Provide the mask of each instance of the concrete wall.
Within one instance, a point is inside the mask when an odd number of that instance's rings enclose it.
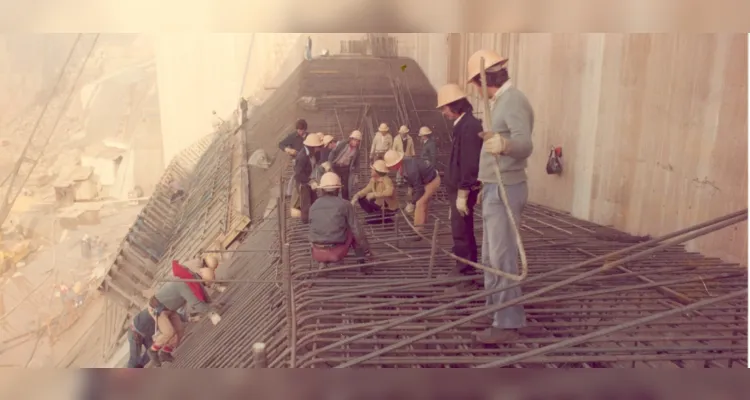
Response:
[[[471,53],[481,48],[493,48],[510,57],[510,72],[517,86],[526,93],[535,109],[536,123],[534,134],[535,152],[529,162],[531,201],[572,212],[575,216],[637,234],[662,234],[747,207],[747,34],[456,34],[451,37],[451,61],[448,66],[451,81],[465,83],[465,61]],[[731,260],[747,263],[747,227],[743,224],[691,242],[688,248]],[[549,146],[563,146],[565,173],[560,177],[547,175],[544,170]]]

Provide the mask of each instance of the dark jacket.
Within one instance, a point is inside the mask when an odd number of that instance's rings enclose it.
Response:
[[[422,144],[422,146],[420,158],[427,161],[432,165],[436,165],[437,147],[436,142],[434,138],[430,138]]]
[[[279,149],[283,151],[285,148],[290,147],[297,151],[299,153],[303,147],[303,143],[305,138],[308,133],[303,136],[299,136],[296,131],[287,135],[279,144]]]
[[[349,145],[349,140],[339,142],[335,148],[330,152],[327,159],[333,166],[335,161],[339,156]],[[349,166],[350,171],[356,172],[359,164],[359,148],[357,148],[354,155],[350,161]]]
[[[342,244],[346,242],[347,236],[347,232],[351,231],[358,244],[366,248],[367,244],[366,238],[357,218],[354,206],[348,201],[337,196],[325,195],[316,200],[310,208],[309,239],[311,243],[320,244]]]
[[[479,160],[483,143],[483,139],[479,136],[483,130],[481,120],[479,120],[470,113],[466,113],[453,128],[453,137],[450,158],[444,181],[447,190],[454,192],[461,189],[468,190],[478,185]]]
[[[438,176],[435,166],[422,159],[406,158],[402,162],[402,175],[409,186],[413,188],[415,199],[421,198],[425,191],[424,187]]]
[[[303,145],[303,149],[298,151],[295,159],[294,166],[294,175],[295,181],[299,184],[306,184],[310,181],[313,170],[318,163],[317,160],[313,163],[313,159],[315,156],[308,155]]]

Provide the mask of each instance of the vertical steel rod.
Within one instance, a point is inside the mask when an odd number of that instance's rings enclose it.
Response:
[[[436,219],[434,223],[433,233],[432,237],[430,259],[428,269],[428,278],[433,278],[433,270],[435,263],[435,258],[437,250],[437,242],[438,238],[439,224],[440,220]]]
[[[290,244],[286,242],[283,246],[282,254],[284,290],[286,297],[286,311],[289,347],[290,349],[290,368],[296,368],[296,325],[293,301],[294,296],[291,271],[290,252]]]

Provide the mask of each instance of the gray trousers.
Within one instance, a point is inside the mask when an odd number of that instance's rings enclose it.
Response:
[[[497,184],[484,184],[482,190],[483,239],[481,251],[481,264],[512,274],[518,274],[518,251],[515,235],[506,212],[502,199],[499,194]],[[525,326],[526,320],[523,306],[517,305],[499,311],[494,314],[493,327],[504,329],[515,329]],[[528,189],[526,181],[518,184],[505,186],[510,206],[517,224],[519,224],[522,211],[527,202],[528,194]],[[498,292],[488,296],[486,300],[487,306],[498,305],[522,296],[521,286]],[[485,289],[494,289],[512,285],[514,281],[486,272],[484,272],[484,283]]]

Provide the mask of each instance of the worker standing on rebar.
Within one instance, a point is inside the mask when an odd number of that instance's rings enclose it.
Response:
[[[432,165],[436,165],[437,147],[435,140],[432,136],[432,132],[430,128],[426,126],[420,128],[418,135],[422,142],[422,147],[420,157],[428,162]]]
[[[391,149],[393,144],[393,138],[386,123],[380,123],[378,130],[373,139],[370,152],[370,160],[373,161],[377,159],[383,159],[384,153]]]
[[[295,131],[287,135],[283,140],[279,142],[279,148],[289,156],[293,164],[297,154],[303,147],[303,143],[308,134],[307,130],[308,126],[306,120],[302,119],[298,119],[295,124]],[[292,196],[291,202],[293,204],[297,203],[299,194],[296,190],[296,186],[294,183],[294,179],[289,179],[285,193],[286,196]]]
[[[415,156],[414,144],[412,139],[409,135],[409,130],[407,126],[404,125],[399,128],[398,135],[394,138],[393,142],[392,149],[399,152],[403,154],[405,158],[410,158]],[[400,170],[396,176],[396,184],[400,186],[403,184],[403,178],[401,175]]]
[[[437,95],[437,107],[446,118],[453,121],[453,137],[450,158],[445,175],[445,184],[450,206],[450,217],[453,242],[453,254],[477,263],[478,250],[474,230],[474,206],[476,205],[481,186],[478,180],[479,166],[479,156],[483,143],[481,135],[483,129],[480,121],[473,116],[473,108],[462,89],[457,84],[448,84],[439,89]],[[463,262],[456,261],[455,267],[448,275],[452,277],[475,274],[475,269]],[[463,282],[447,290],[451,292],[470,290],[474,284],[478,285],[479,281],[474,282]]]
[[[339,176],[332,172],[327,172],[321,179],[319,187],[322,193],[321,197],[317,199],[310,209],[310,220],[309,239],[311,243],[313,259],[321,263],[338,262],[344,258],[350,248],[354,249],[358,263],[364,264],[367,257],[371,255],[368,242],[362,227],[358,222],[354,208],[350,202],[340,198],[338,192],[342,186],[342,182]],[[369,273],[369,267],[365,267],[360,270],[365,274]]]
[[[315,173],[319,163],[320,163],[319,152],[323,145],[322,138],[323,135],[313,134],[308,134],[304,141],[302,150],[297,153],[294,165],[294,176],[297,186],[297,190],[299,194],[297,203],[292,205],[291,214],[292,217],[300,217],[303,223],[309,223],[309,210],[316,197],[315,191],[319,183],[315,179]]]
[[[501,197],[494,169],[498,162],[501,177],[515,221],[520,224],[520,218],[528,196],[526,169],[526,159],[532,154],[533,148],[531,137],[534,123],[533,109],[525,95],[511,84],[507,68],[507,60],[492,51],[480,50],[470,57],[467,64],[469,82],[481,89],[480,60],[484,57],[486,69],[487,90],[491,107],[492,132],[483,132],[485,142],[480,156],[478,178],[483,184],[481,196],[483,223],[482,263],[510,274],[518,274],[518,249],[514,230]],[[518,336],[518,329],[524,327],[526,322],[523,306],[517,305],[496,312],[491,327],[476,333],[476,341],[483,343],[501,343],[515,340]],[[516,287],[489,295],[487,305],[498,305],[516,298],[522,295],[520,287]],[[485,271],[485,289],[495,289],[508,286],[514,282]]]
[[[142,368],[149,362],[149,357],[147,353],[148,349],[153,345],[153,339],[156,329],[155,320],[151,315],[148,309],[144,309],[133,318],[128,334],[129,349],[130,349],[127,368]]]
[[[414,197],[412,199],[415,205],[414,214],[414,224],[417,231],[423,231],[431,199],[437,191],[440,185],[441,180],[437,171],[434,166],[421,159],[411,158],[404,158],[402,154],[393,150],[390,150],[384,154],[384,161],[389,170],[400,170],[407,184],[412,188]],[[421,239],[417,236],[416,240]]]
[[[358,176],[357,171],[359,164],[359,148],[362,138],[362,133],[358,130],[353,130],[349,136],[349,140],[340,142],[333,151],[329,154],[328,159],[332,167],[332,171],[338,175],[342,181],[343,185],[341,189],[341,195],[343,199],[350,200],[350,193],[358,183]]]
[[[358,204],[368,215],[365,219],[368,224],[390,223],[398,208],[398,196],[392,181],[388,175],[388,168],[383,160],[376,160],[371,167],[371,177],[367,186],[352,196],[351,205]]]
[[[180,308],[184,307],[199,314],[215,313],[209,305],[210,299],[204,285],[213,281],[215,276],[214,271],[209,268],[200,268],[199,273],[195,274],[174,259],[172,263],[173,276],[185,281],[171,281],[164,284],[148,301],[148,311],[155,320],[158,331],[153,338],[153,343],[147,353],[152,363],[158,367],[163,362],[169,362],[173,361],[172,353],[178,346],[183,336],[184,328],[182,320],[178,312]]]

